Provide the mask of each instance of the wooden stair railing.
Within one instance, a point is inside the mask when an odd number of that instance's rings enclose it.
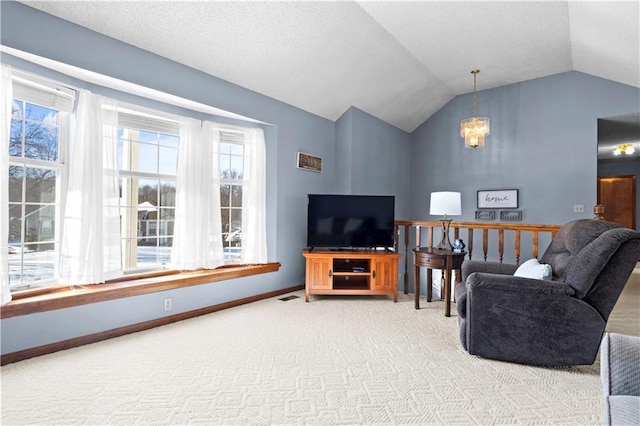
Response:
[[[483,260],[487,261],[489,250],[490,230],[497,230],[497,244],[499,263],[503,263],[505,244],[505,231],[514,231],[514,249],[515,263],[520,264],[522,233],[531,233],[532,248],[531,252],[533,257],[537,258],[539,254],[539,234],[549,232],[552,240],[562,225],[511,224],[501,223],[467,222],[451,222],[450,233],[453,229],[453,240],[460,238],[461,229],[467,229],[465,242],[468,258],[472,260],[474,253],[474,230],[482,230],[482,252]],[[427,246],[432,248],[433,244],[434,228],[441,229],[441,224],[440,221],[395,221],[395,251],[404,254],[404,294],[408,293],[410,251],[409,247],[410,237],[410,229],[414,227],[415,235],[415,247]],[[422,228],[427,228],[427,244],[422,244]],[[400,232],[403,232],[403,251],[400,250]]]

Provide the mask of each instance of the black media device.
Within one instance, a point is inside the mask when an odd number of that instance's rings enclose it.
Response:
[[[388,249],[394,246],[395,197],[379,195],[350,195],[308,194],[307,246],[311,249],[316,248],[343,249],[374,248],[383,248]]]

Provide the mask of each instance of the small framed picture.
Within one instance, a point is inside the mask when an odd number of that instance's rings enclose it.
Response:
[[[322,158],[320,157],[305,153],[297,152],[297,156],[296,161],[297,168],[308,170],[316,172],[321,172],[322,168]]]
[[[488,211],[476,210],[475,215],[476,220],[491,221],[495,220],[495,211],[492,210]]]
[[[503,221],[521,221],[522,219],[522,211],[520,210],[512,210],[508,211],[500,211],[500,220]]]
[[[513,208],[518,208],[518,189],[507,189],[505,190],[481,190],[477,191],[477,208],[480,209]]]

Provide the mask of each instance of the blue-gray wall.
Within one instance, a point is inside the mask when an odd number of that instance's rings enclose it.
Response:
[[[18,3],[1,1],[0,39],[4,45],[203,103],[267,123],[268,190],[269,258],[282,264],[280,272],[6,319],[1,321],[3,354],[155,319],[165,315],[162,299],[173,297],[173,314],[303,284],[304,264],[301,251],[306,242],[306,194],[311,193],[355,193],[396,195],[397,219],[428,219],[428,194],[435,190],[457,190],[463,193],[463,220],[474,220],[475,194],[478,189],[519,188],[525,223],[562,223],[577,217],[588,217],[596,198],[596,118],[639,111],[640,90],[574,72],[535,80],[479,93],[479,112],[492,118],[492,133],[483,150],[464,150],[457,130],[459,121],[471,114],[471,95],[458,96],[410,135],[352,107],[335,123],[275,100],[45,14]],[[296,169],[295,160],[298,150],[323,157],[323,172],[319,173]],[[572,204],[585,204],[585,215],[572,214]]]
[[[444,190],[460,191],[462,195],[462,216],[456,219],[468,221],[475,219],[477,190],[518,188],[520,208],[523,213],[523,223],[548,224],[561,224],[577,218],[593,216],[592,209],[596,202],[597,168],[597,118],[632,113],[640,110],[640,89],[635,88],[577,72],[569,72],[478,92],[478,115],[491,117],[491,132],[483,149],[466,149],[459,133],[459,121],[472,115],[472,95],[457,96],[414,132],[411,138],[411,191],[414,196],[411,212],[414,219],[428,219],[428,194],[433,191]],[[573,213],[574,204],[583,204],[586,212],[579,214]]]
[[[408,166],[410,155],[410,138],[409,134],[362,111],[352,106],[340,118],[336,123],[336,150],[337,156],[336,187],[340,192],[350,194],[377,195],[396,195],[395,215],[397,220],[409,218],[410,198],[408,191],[409,187],[410,171]]]
[[[411,218],[417,220],[438,219],[429,215],[429,194],[433,191],[458,191],[462,193],[462,215],[453,219],[463,221],[474,221],[477,204],[477,191],[492,189],[519,189],[519,209],[523,216],[521,223],[540,224],[562,224],[575,219],[593,217],[592,209],[596,202],[597,170],[597,118],[640,112],[640,89],[635,88],[577,72],[568,72],[478,92],[478,115],[490,117],[492,133],[487,137],[485,148],[468,150],[459,134],[459,121],[472,116],[472,94],[461,95],[452,100],[411,134]],[[520,262],[533,257],[531,236],[526,233],[522,236]],[[506,233],[505,238],[505,262],[514,262],[514,233]],[[498,260],[497,231],[489,234],[488,260]],[[474,235],[474,259],[482,259],[481,242],[482,235],[476,231]],[[539,258],[550,241],[550,234],[540,234]],[[575,204],[584,204],[584,213],[573,213]],[[426,282],[422,272],[421,283]],[[496,210],[496,222],[500,213]]]
[[[461,95],[452,100],[411,134],[411,218],[417,220],[438,219],[428,215],[430,192],[447,190],[462,192],[462,215],[453,219],[463,221],[474,221],[477,204],[477,191],[492,189],[519,189],[519,208],[523,216],[521,223],[540,224],[562,224],[575,219],[593,217],[592,210],[597,198],[597,118],[640,112],[640,89],[577,72],[568,72],[478,92],[478,115],[490,117],[492,133],[487,137],[485,148],[468,150],[459,134],[459,121],[472,116],[472,94]],[[520,262],[533,257],[531,236],[526,233],[522,236]],[[505,262],[514,263],[514,233],[506,233],[505,238]],[[497,231],[489,234],[488,260],[499,260]],[[477,231],[474,235],[474,259],[482,259],[481,242],[482,235]],[[539,258],[550,241],[550,234],[540,234]],[[573,213],[574,204],[584,204],[584,213]],[[497,222],[500,210],[495,210]],[[426,281],[422,272],[421,283]]]

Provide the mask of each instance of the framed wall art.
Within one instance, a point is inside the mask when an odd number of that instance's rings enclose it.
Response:
[[[492,210],[488,211],[477,210],[475,213],[475,219],[478,220],[491,221],[495,220],[495,211]]]
[[[518,189],[506,189],[504,190],[477,190],[477,209],[491,209],[518,208]]]
[[[522,219],[522,211],[520,210],[512,210],[508,211],[500,211],[500,220],[503,221],[521,221]]]
[[[296,161],[297,168],[308,170],[316,172],[322,172],[322,158],[314,155],[301,152],[297,152],[297,156]]]

